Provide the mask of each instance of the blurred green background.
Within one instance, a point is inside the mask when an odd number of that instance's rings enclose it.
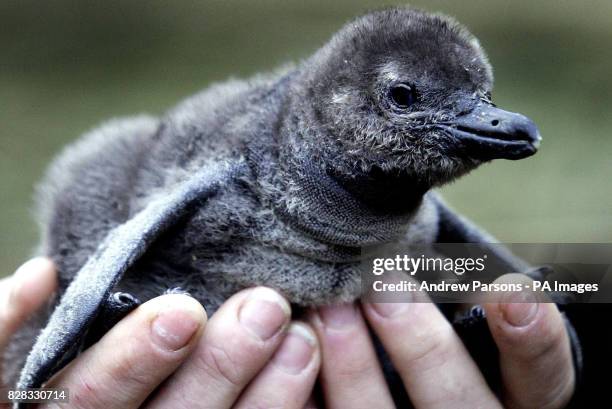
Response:
[[[31,253],[37,241],[37,228],[31,213],[33,187],[55,152],[104,119],[144,112],[160,114],[177,102],[213,82],[272,69],[286,61],[307,57],[348,19],[385,4],[377,1],[160,1],[11,1],[0,1],[0,275],[9,273]],[[612,114],[612,2],[512,1],[413,1],[413,5],[453,15],[470,28],[488,52],[496,73],[495,101],[504,108],[522,112],[536,121],[545,139],[541,150],[537,156],[519,162],[499,161],[483,167],[443,190],[450,203],[506,242],[612,242]]]

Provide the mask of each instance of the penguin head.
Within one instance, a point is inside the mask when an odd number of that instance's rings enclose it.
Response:
[[[395,8],[368,14],[349,23],[306,63],[304,85],[312,110],[312,120],[332,142],[323,144],[327,150],[326,154],[335,173],[370,172],[404,174],[428,187],[445,183],[492,159],[522,159],[535,153],[541,139],[534,123],[524,116],[497,108],[491,101],[493,79],[491,66],[477,39],[451,18],[407,8]]]

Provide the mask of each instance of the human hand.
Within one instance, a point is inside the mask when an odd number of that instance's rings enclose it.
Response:
[[[2,358],[11,337],[23,322],[48,300],[56,288],[56,274],[52,262],[44,258],[35,258],[22,265],[13,275],[0,280],[0,358]],[[0,359],[0,387],[7,387],[1,383],[4,378],[2,364]],[[0,409],[7,409],[10,405],[0,403]]]
[[[415,294],[420,302],[364,304],[360,309],[353,304],[320,308],[310,316],[320,342],[322,353],[321,384],[327,408],[395,408],[366,326],[366,321],[382,342],[400,376],[414,406],[419,409],[452,408],[538,408],[562,408],[569,402],[575,386],[575,377],[569,340],[562,317],[554,303],[525,303],[520,293],[514,295],[519,303],[493,303],[484,305],[489,326],[500,353],[500,363],[504,392],[502,402],[492,393],[479,370],[450,324],[433,303],[429,302],[424,294]],[[504,276],[499,280],[508,280],[514,277]],[[525,275],[520,280],[529,280]]]
[[[230,298],[208,322],[203,308],[195,299],[182,295],[164,295],[144,303],[112,328],[101,340],[79,356],[49,381],[46,387],[70,389],[70,408],[200,408],[281,407],[301,409],[306,405],[319,369],[320,357],[317,339],[308,324],[290,322],[290,307],[286,300],[272,290],[260,287],[243,291]],[[14,276],[0,281],[0,353],[23,320],[42,305],[55,289],[56,278],[53,266],[47,259],[36,259],[23,265]],[[47,408],[59,406],[40,405]]]
[[[48,387],[68,387],[71,392],[71,407],[177,407],[239,407],[252,405],[302,408],[311,391],[320,361],[318,346],[308,327],[303,324],[289,324],[288,303],[271,290],[261,288],[244,291],[231,298],[207,324],[203,310],[196,301],[186,296],[166,295],[145,303],[115,327],[97,344],[81,355],[51,381]],[[416,408],[457,407],[501,407],[447,321],[432,303],[365,305],[362,313],[380,338],[395,364]],[[492,332],[501,352],[501,365],[506,395],[504,403],[511,407],[562,407],[570,398],[575,385],[568,338],[561,317],[554,304],[491,304],[486,307]],[[323,307],[312,318],[324,355],[321,377],[326,404],[330,407],[394,407],[361,314],[354,306]],[[10,335],[24,318],[41,305],[55,287],[55,274],[51,264],[43,258],[24,264],[16,276],[0,281],[0,348],[4,347]],[[168,331],[155,331],[154,317],[167,318]],[[264,302],[250,310],[251,301]],[[289,337],[285,337],[286,327],[291,328]]]

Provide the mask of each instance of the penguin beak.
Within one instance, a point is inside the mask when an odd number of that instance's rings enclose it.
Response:
[[[530,119],[523,115],[503,110],[489,104],[479,103],[471,112],[458,116],[448,125],[442,126],[455,137],[460,144],[459,148],[473,158],[482,160],[503,159],[517,160],[528,157],[536,153],[541,141],[541,137],[537,127]]]

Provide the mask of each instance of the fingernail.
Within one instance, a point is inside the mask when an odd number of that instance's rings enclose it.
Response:
[[[176,307],[172,307],[159,313],[152,324],[152,337],[154,341],[163,348],[172,351],[176,351],[186,346],[191,340],[196,333],[203,321],[202,312],[201,307],[195,305],[191,308],[185,305],[185,309],[176,309]]]
[[[299,374],[309,363],[312,359],[316,344],[316,338],[310,330],[302,324],[295,323],[290,326],[287,336],[275,354],[273,360],[277,365],[290,374]]]
[[[521,293],[511,294],[503,300],[505,301],[501,306],[502,314],[507,322],[516,327],[522,327],[531,323],[536,315],[539,307],[535,295],[531,292],[519,292]]]
[[[409,303],[371,303],[372,308],[382,317],[389,318],[393,316],[403,312],[407,310]]]
[[[327,327],[334,329],[342,329],[350,326],[356,323],[357,319],[357,311],[353,303],[348,304],[332,305],[319,307],[318,312],[324,325]]]
[[[288,322],[291,312],[288,302],[275,291],[264,287],[256,287],[249,295],[240,309],[238,317],[240,322],[260,339],[264,341],[270,338],[281,330],[282,327]]]

